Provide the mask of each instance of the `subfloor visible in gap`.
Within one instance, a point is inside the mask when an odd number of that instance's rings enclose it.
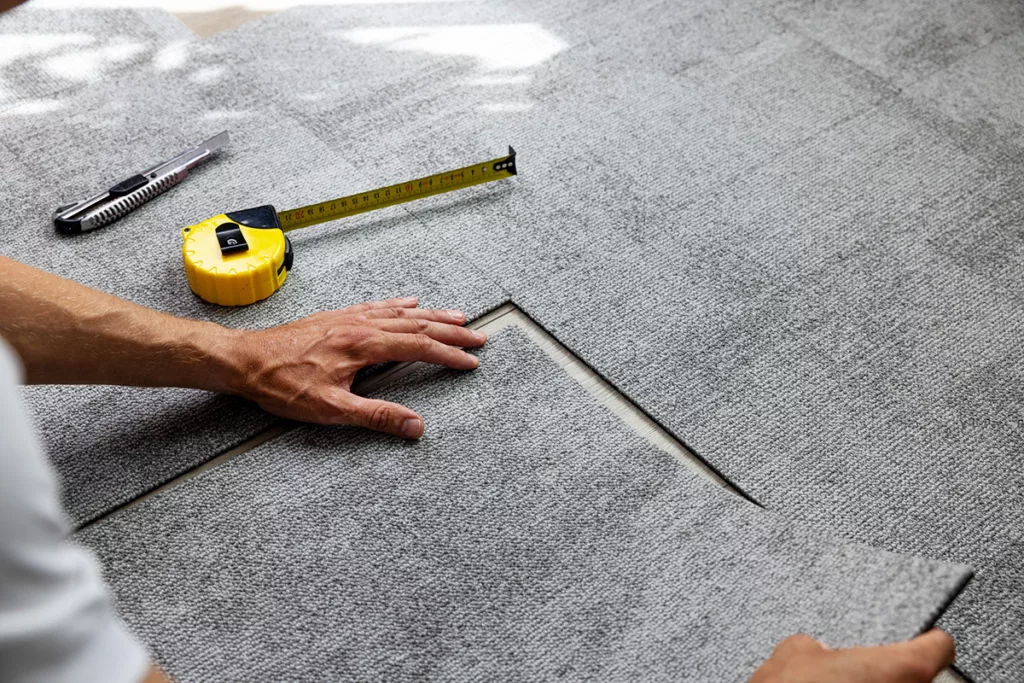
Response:
[[[513,304],[507,303],[470,323],[468,327],[481,330],[491,335],[509,327],[519,327],[545,353],[605,407],[649,443],[677,460],[684,465],[736,495],[741,494],[684,446],[638,408]],[[131,507],[152,496],[172,488],[204,471],[215,467],[296,427],[297,423],[283,422],[110,513],[115,515],[121,510]],[[401,363],[353,387],[358,393],[365,394],[385,386],[412,372],[417,364]],[[965,683],[965,679],[948,669],[935,679],[935,683]]]

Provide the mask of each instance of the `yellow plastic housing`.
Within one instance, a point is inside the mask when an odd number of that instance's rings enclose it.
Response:
[[[283,285],[289,271],[284,266],[286,244],[283,230],[276,228],[253,228],[242,225],[240,229],[249,247],[247,251],[223,256],[215,231],[219,225],[233,222],[227,215],[221,214],[182,229],[183,244],[182,251],[187,280],[192,291],[205,301],[226,306],[248,305],[267,298]]]

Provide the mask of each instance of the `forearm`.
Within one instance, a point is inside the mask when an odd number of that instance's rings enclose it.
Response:
[[[110,384],[145,386],[174,386],[231,392],[238,373],[232,351],[239,333],[212,323],[183,319],[157,312],[0,256],[0,335],[16,349],[25,365],[27,383]]]
[[[462,349],[481,346],[487,340],[484,334],[464,328],[464,312],[418,308],[417,298],[407,297],[371,302],[319,313],[277,327],[249,331],[233,330],[211,323],[172,317],[0,257],[0,335],[20,354],[28,383],[109,384],[136,386],[196,388],[241,396],[284,418],[330,424],[354,424],[408,438],[418,438],[423,432],[423,420],[415,411],[400,405],[354,395],[351,389],[357,373],[362,367],[389,362],[427,362],[461,370],[475,369],[479,360]]]

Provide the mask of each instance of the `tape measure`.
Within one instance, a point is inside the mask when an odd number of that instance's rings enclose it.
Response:
[[[186,275],[192,291],[208,302],[229,306],[248,305],[267,298],[283,285],[293,263],[293,250],[287,232],[414,200],[517,175],[515,151],[510,146],[508,156],[413,180],[294,209],[278,212],[271,204],[222,214],[182,229],[183,244],[182,251]]]

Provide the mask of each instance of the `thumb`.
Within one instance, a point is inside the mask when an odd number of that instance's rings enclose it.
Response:
[[[951,636],[939,629],[933,629],[909,641],[884,646],[878,648],[892,657],[879,657],[877,661],[889,661],[893,674],[903,676],[898,680],[930,682],[955,659],[955,645]]]
[[[343,401],[344,422],[376,431],[383,432],[409,439],[417,439],[422,435],[424,428],[423,420],[416,412],[399,404],[361,397],[353,394],[347,394]]]
[[[802,633],[794,635],[788,637],[779,643],[773,652],[773,656],[784,658],[789,658],[801,655],[810,654],[815,654],[829,650],[825,645],[811,636]]]
[[[927,662],[929,667],[929,675],[934,677],[942,670],[953,663],[955,659],[955,643],[950,635],[940,629],[935,628],[909,641],[893,646],[902,649],[906,652],[908,657],[921,662]]]

